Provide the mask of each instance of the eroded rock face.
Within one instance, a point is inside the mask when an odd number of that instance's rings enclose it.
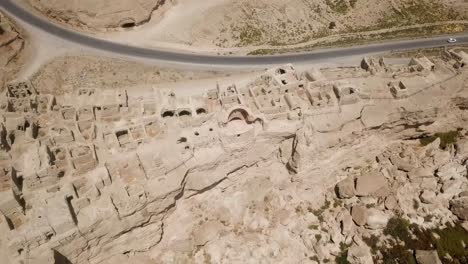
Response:
[[[151,17],[153,12],[171,5],[172,0],[140,0],[136,1],[130,0],[103,0],[96,1],[88,0],[84,1],[78,0],[69,1],[63,0],[48,0],[44,1],[34,0],[29,0],[30,4],[37,9],[51,18],[75,26],[102,30],[120,28],[130,28],[148,21]]]
[[[4,85],[4,81],[7,77],[7,72],[10,79],[12,74],[10,71],[15,70],[11,68],[19,58],[23,50],[25,45],[25,41],[20,33],[19,29],[6,17],[0,12],[0,86],[3,87]]]

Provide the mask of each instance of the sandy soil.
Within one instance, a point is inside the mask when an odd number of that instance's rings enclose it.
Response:
[[[158,66],[120,59],[114,59],[105,57],[83,56],[65,56],[54,59],[42,67],[35,74],[33,78],[33,82],[37,90],[46,93],[51,93],[56,95],[63,94],[73,91],[78,87],[94,88],[98,87],[100,88],[137,87],[143,85],[156,84],[169,86],[173,83],[184,81],[194,81],[202,79],[210,79],[215,84],[217,78],[227,77],[234,73],[240,74],[238,71],[228,72],[207,71],[199,70],[187,70],[163,68]],[[249,70],[242,73],[249,75]],[[187,85],[185,89],[190,89]],[[202,82],[201,85],[206,84]]]

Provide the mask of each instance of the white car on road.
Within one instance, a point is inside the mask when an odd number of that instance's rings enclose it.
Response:
[[[450,38],[446,41],[449,43],[453,43],[457,42],[457,39],[453,38]]]

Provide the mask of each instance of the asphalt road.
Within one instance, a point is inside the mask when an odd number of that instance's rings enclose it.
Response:
[[[16,18],[37,28],[55,36],[74,43],[93,48],[126,56],[143,58],[169,62],[174,63],[185,63],[202,65],[221,66],[237,66],[268,65],[290,63],[305,63],[319,60],[322,61],[331,60],[336,61],[342,58],[352,56],[364,56],[368,54],[400,50],[437,47],[447,45],[447,36],[443,36],[407,41],[393,41],[377,44],[357,46],[348,48],[330,49],[322,49],[311,52],[268,56],[222,56],[195,54],[169,51],[131,46],[101,39],[73,31],[50,22],[46,19],[39,17],[24,9],[14,2],[16,0],[0,0],[0,7]],[[464,44],[468,43],[468,33],[457,35],[457,44]]]

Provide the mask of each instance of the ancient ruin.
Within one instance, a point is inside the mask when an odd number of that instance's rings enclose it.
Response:
[[[427,227],[468,220],[466,150],[467,87],[466,52],[448,49],[441,57],[416,57],[403,64],[394,64],[383,58],[364,58],[359,67],[315,68],[300,73],[290,64],[271,69],[245,83],[209,87],[200,94],[187,96],[175,89],[160,88],[156,84],[143,94],[131,89],[77,88],[73,94],[53,95],[38,91],[30,80],[18,80],[6,84],[0,102],[0,204],[3,254],[12,263],[238,263],[239,259],[248,259],[256,263],[326,263],[340,254],[340,244],[347,246],[347,259],[352,263],[373,263],[371,248],[362,240],[380,234],[393,216],[403,215]],[[425,146],[419,146],[418,139],[455,129],[463,138],[459,143],[440,148],[440,138]],[[416,258],[431,260],[445,257],[430,251],[416,251]]]

